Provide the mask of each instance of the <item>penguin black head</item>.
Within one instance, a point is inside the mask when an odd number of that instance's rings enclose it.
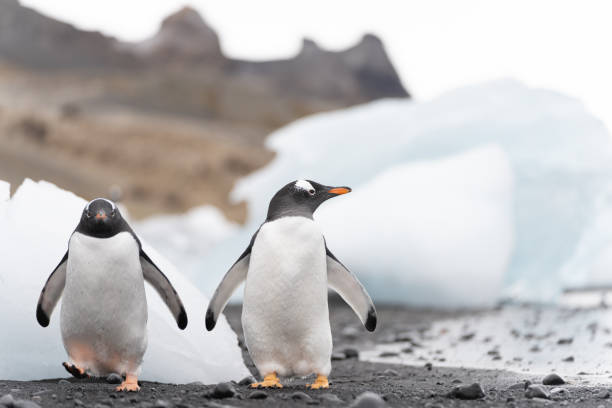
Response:
[[[333,187],[320,184],[310,180],[296,180],[286,185],[277,192],[271,200],[269,205],[268,214],[266,221],[270,221],[287,216],[303,216],[308,218],[312,218],[315,211],[324,201],[337,196],[351,192],[350,187]]]
[[[83,234],[100,238],[106,238],[111,237],[120,232],[126,231],[126,223],[116,205],[110,200],[103,198],[98,198],[89,202],[84,209],[78,226],[76,231]]]

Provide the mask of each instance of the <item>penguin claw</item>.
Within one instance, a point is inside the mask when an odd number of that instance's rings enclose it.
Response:
[[[63,362],[62,364],[65,369],[73,376],[80,379],[85,378],[89,378],[89,376],[85,371],[85,370],[73,364],[71,364],[67,362]]]
[[[249,386],[252,388],[283,388],[283,386],[280,382],[275,372],[271,374],[265,376],[263,381],[254,383],[253,383]]]
[[[329,382],[327,377],[323,375],[318,375],[318,376],[314,383],[310,384],[306,384],[306,387],[310,389],[325,389],[329,388]]]
[[[127,374],[125,379],[120,385],[115,388],[116,391],[136,392],[140,391],[140,388],[138,384],[137,377],[132,375]]]
[[[124,382],[115,388],[115,390],[119,392],[123,391],[128,392],[136,392],[140,391],[140,386],[136,383],[128,383],[124,381]]]

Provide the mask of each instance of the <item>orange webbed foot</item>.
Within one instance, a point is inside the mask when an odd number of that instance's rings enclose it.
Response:
[[[310,389],[325,389],[329,388],[329,382],[327,376],[322,375],[318,375],[314,383],[310,384],[307,384],[306,387]]]
[[[283,388],[283,386],[280,382],[275,372],[272,373],[265,376],[263,381],[259,382],[253,383],[249,386],[252,388]]]

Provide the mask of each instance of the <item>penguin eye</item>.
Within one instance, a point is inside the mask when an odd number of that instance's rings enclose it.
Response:
[[[308,193],[312,196],[315,194],[315,190],[314,189],[310,189],[309,191],[308,189]]]

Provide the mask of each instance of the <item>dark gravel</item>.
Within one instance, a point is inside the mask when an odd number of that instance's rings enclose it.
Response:
[[[55,379],[28,382],[0,381],[0,401],[10,401],[15,407],[90,407],[101,408],[124,407],[157,408],[226,407],[269,407],[302,406],[343,407],[349,406],[434,407],[506,407],[539,406],[547,403],[577,407],[598,407],[610,399],[609,387],[588,384],[588,378],[567,380],[561,392],[553,386],[542,385],[542,376],[522,375],[505,371],[438,367],[435,361],[417,367],[388,364],[363,363],[345,350],[360,351],[402,335],[408,326],[425,325],[436,319],[452,317],[455,313],[409,309],[378,305],[379,327],[372,335],[358,325],[358,321],[348,307],[333,301],[330,305],[334,342],[334,352],[346,354],[344,359],[334,359],[330,378],[331,386],[328,390],[309,390],[304,386],[314,378],[283,380],[283,389],[254,390],[249,388],[250,379],[239,383],[174,385],[141,381],[141,393],[117,393],[105,379]],[[229,307],[227,313],[228,319],[242,340],[239,307]],[[477,398],[472,400],[458,399],[455,390],[463,386]],[[245,362],[253,374],[257,374],[245,350]]]

